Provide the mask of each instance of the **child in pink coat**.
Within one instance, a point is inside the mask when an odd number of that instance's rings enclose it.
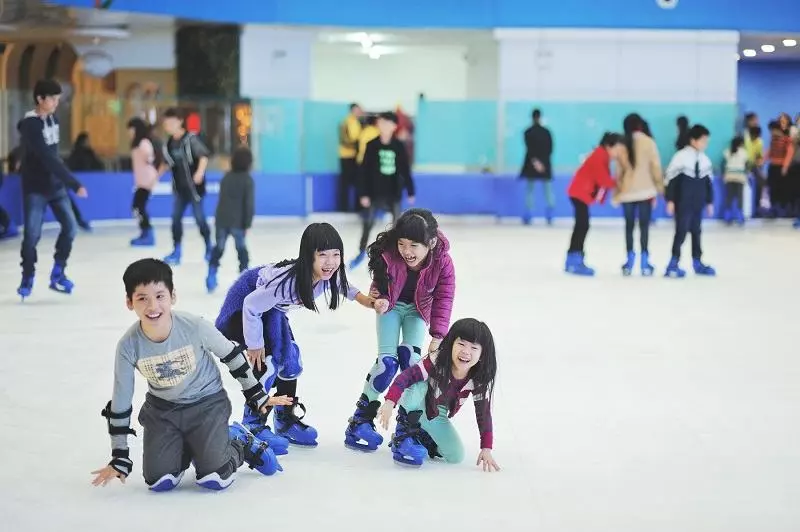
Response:
[[[155,149],[150,138],[150,126],[140,118],[133,118],[128,123],[128,131],[132,141],[131,148],[131,160],[136,190],[134,194],[133,205],[134,216],[138,219],[141,235],[130,242],[132,246],[153,246],[155,243],[153,231],[147,211],[147,204],[153,189],[157,183],[159,178],[157,166]]]
[[[373,451],[382,444],[383,438],[375,429],[374,421],[380,404],[377,400],[380,394],[387,389],[398,369],[404,370],[420,361],[427,326],[432,339],[428,348],[428,353],[436,350],[449,329],[455,286],[455,274],[452,260],[449,254],[449,242],[438,228],[438,223],[430,211],[423,209],[410,209],[400,216],[392,228],[380,234],[368,250],[369,268],[373,281],[370,295],[376,298],[374,305],[377,315],[378,357],[368,375],[355,412],[349,421],[345,434],[345,445],[356,450]],[[401,330],[404,341],[400,345]]]

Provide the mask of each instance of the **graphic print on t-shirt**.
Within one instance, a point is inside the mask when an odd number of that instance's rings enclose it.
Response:
[[[190,344],[165,354],[141,359],[137,362],[137,366],[142,375],[147,379],[150,384],[156,387],[173,387],[181,383],[186,377],[194,372],[196,368],[196,356],[192,345]]]
[[[396,174],[396,154],[394,150],[388,149],[381,149],[379,152],[379,168],[382,175],[388,176],[392,176]]]

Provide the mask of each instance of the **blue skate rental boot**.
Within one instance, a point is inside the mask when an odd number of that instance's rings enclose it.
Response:
[[[276,435],[266,423],[266,416],[262,416],[245,405],[242,424],[258,439],[267,443],[276,456],[288,454],[289,441],[284,437]]]
[[[55,264],[51,272],[49,288],[55,291],[67,294],[71,294],[74,287],[74,283],[66,277],[63,266],[59,264]]]
[[[176,244],[172,253],[164,257],[164,261],[169,265],[174,266],[180,265],[181,260],[182,256],[182,249],[181,244]]]
[[[552,226],[553,222],[553,208],[548,206],[545,210],[545,216],[546,222],[548,226]]]
[[[166,492],[175,489],[180,483],[186,471],[192,463],[191,456],[187,453],[185,451],[182,459],[181,470],[177,475],[173,474],[167,474],[158,479],[153,485],[149,486],[149,490],[156,492]],[[220,477],[220,482],[224,483]],[[228,483],[229,485],[232,481],[232,479]]]
[[[31,295],[34,281],[34,277],[31,273],[31,275],[23,275],[21,283],[17,290],[18,295],[24,300]]]
[[[671,278],[684,278],[686,275],[686,271],[681,269],[679,266],[679,259],[674,257],[670,261],[666,269],[664,277]]]
[[[572,252],[568,253],[565,265],[565,271],[570,274],[582,276],[594,276],[595,272],[591,267],[586,266],[584,262],[583,253],[579,252]]]
[[[274,413],[275,432],[288,440],[290,444],[305,447],[315,447],[318,445],[317,438],[317,430],[301,421],[304,417],[306,412],[305,406],[299,402],[298,398],[294,397],[295,404],[288,406],[278,406],[274,408]],[[298,416],[294,411],[298,408],[302,411],[302,415]]]
[[[210,265],[206,279],[206,285],[208,293],[213,293],[215,289],[216,289],[218,285],[217,276],[217,268]]]
[[[642,252],[640,259],[640,265],[641,275],[647,277],[651,277],[654,273],[654,268],[649,262],[649,252]]]
[[[345,446],[351,449],[360,451],[371,452],[377,450],[384,440],[383,436],[378,433],[374,424],[374,420],[377,415],[380,404],[379,400],[370,402],[366,394],[362,394],[357,403],[357,407],[355,412],[349,420],[348,426],[345,432]]]
[[[154,231],[150,228],[143,231],[139,237],[135,238],[130,241],[130,245],[134,247],[149,247],[155,245]]]
[[[626,263],[622,265],[622,272],[623,276],[630,276],[632,273],[634,267],[636,255],[634,251],[630,251],[627,255],[627,259]]]
[[[366,257],[366,253],[365,251],[361,251],[358,256],[355,257],[349,264],[349,269],[353,270],[354,269],[358,268],[362,262],[363,262]]]
[[[396,428],[391,440],[390,444],[393,454],[394,461],[402,465],[421,466],[426,456],[432,454],[426,446],[422,443],[422,439],[432,441],[425,431],[421,428],[420,421],[423,412],[419,410],[408,412],[401,406],[398,411]]]
[[[703,276],[715,276],[716,272],[714,268],[702,263],[700,259],[693,259],[693,267],[695,274]]]
[[[800,218],[797,218],[793,223],[793,228],[798,229],[800,229]]]
[[[245,444],[244,449],[245,461],[251,469],[254,469],[267,476],[271,476],[278,471],[283,471],[273,451],[267,443],[255,437],[248,429],[238,422],[235,422],[229,426],[229,435],[231,439],[239,440]]]
[[[214,246],[212,244],[211,240],[209,239],[205,241],[205,255],[204,257],[206,262],[210,262]]]
[[[524,225],[531,225],[533,217],[532,211],[528,209],[526,209],[522,217],[522,221]]]

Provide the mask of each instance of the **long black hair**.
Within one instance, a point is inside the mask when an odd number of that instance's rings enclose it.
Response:
[[[743,136],[735,136],[732,140],[730,146],[730,155],[734,155],[744,144],[744,140]]]
[[[368,248],[368,267],[371,277],[375,281],[377,289],[382,293],[386,293],[388,289],[389,278],[385,261],[381,258],[384,251],[391,250],[397,250],[397,243],[399,239],[403,238],[431,247],[435,244],[434,240],[438,233],[438,223],[430,210],[419,208],[414,208],[406,211],[398,218],[391,228],[378,234],[377,238]]]
[[[452,379],[452,349],[457,339],[480,345],[482,349],[479,361],[468,371],[468,378],[472,380],[475,386],[475,393],[483,395],[486,399],[490,400],[494,390],[494,384],[497,368],[495,345],[492,333],[486,323],[473,318],[464,318],[453,323],[440,345],[433,362],[434,368],[429,377],[429,391],[446,390]]]
[[[676,149],[680,150],[686,147],[689,143],[689,121],[686,116],[680,115],[676,121],[676,125],[678,129],[678,136],[676,140]]]
[[[144,139],[150,139],[150,127],[143,119],[136,117],[129,119],[127,127],[134,130],[134,137],[131,144],[131,148],[133,149],[137,148]]]
[[[275,293],[297,295],[305,308],[317,312],[318,310],[314,299],[313,270],[316,252],[331,250],[339,250],[340,256],[344,256],[342,238],[332,225],[324,223],[311,223],[302,234],[298,258],[281,261],[274,266],[278,268],[290,266],[285,272],[268,282],[266,286],[278,280]],[[329,307],[332,311],[338,308],[340,301],[347,295],[349,288],[345,270],[340,266],[334,273],[329,282],[330,296]]]
[[[633,134],[638,131],[643,131],[645,123],[642,117],[634,112],[625,117],[623,122],[624,140],[624,145],[626,146],[631,167],[635,168],[636,164],[636,158],[633,143]]]

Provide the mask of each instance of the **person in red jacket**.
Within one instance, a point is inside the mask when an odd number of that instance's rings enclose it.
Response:
[[[574,207],[575,215],[575,223],[565,265],[565,271],[574,274],[588,276],[594,276],[594,270],[584,264],[584,243],[590,226],[589,219],[589,206],[597,201],[601,203],[605,201],[605,190],[613,188],[615,184],[610,171],[610,163],[612,158],[616,158],[622,141],[622,136],[615,133],[605,133],[599,145],[586,159],[576,172],[568,189],[568,195]]]

